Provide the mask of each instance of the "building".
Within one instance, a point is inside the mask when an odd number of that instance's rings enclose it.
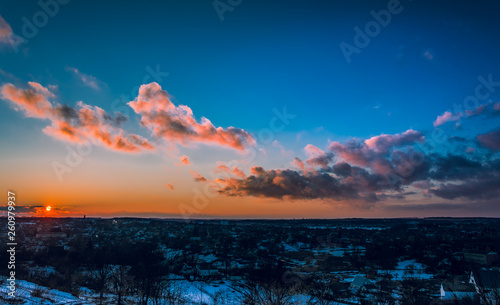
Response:
[[[199,276],[204,277],[210,277],[219,274],[219,270],[211,265],[212,264],[205,263],[201,263],[196,265],[196,268],[198,272]]]
[[[476,289],[474,285],[470,283],[458,282],[450,283],[452,282],[446,282],[441,284],[440,292],[440,296],[442,300],[460,300],[465,298],[469,298],[473,299],[476,292]]]
[[[349,287],[350,290],[357,291],[361,289],[365,286],[369,284],[370,284],[370,282],[365,276],[357,275],[351,283]]]
[[[499,260],[499,257],[497,253],[493,252],[486,253],[468,252],[464,252],[464,258],[465,262],[468,262],[483,265],[489,265]]]
[[[500,294],[500,272],[495,270],[490,270],[482,269],[475,272],[471,272],[470,280],[469,282],[474,285],[477,293],[481,296],[483,296],[493,300]]]

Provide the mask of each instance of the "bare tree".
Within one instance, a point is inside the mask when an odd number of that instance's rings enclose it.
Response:
[[[291,305],[294,292],[288,285],[278,281],[270,281],[266,282],[258,282],[260,283],[253,282],[241,284],[232,288],[240,294],[240,301],[245,305]]]
[[[116,295],[116,299],[117,305],[122,305],[122,300],[123,296],[128,290],[131,279],[128,273],[130,270],[129,266],[122,265],[114,266],[114,267],[111,273],[111,291]]]

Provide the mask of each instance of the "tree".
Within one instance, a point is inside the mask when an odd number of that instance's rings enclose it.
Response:
[[[122,305],[122,298],[129,288],[129,283],[131,282],[131,278],[128,273],[130,272],[130,266],[118,265],[113,268],[111,275],[111,288],[112,292],[116,295],[116,299],[117,305]]]
[[[402,304],[412,305],[429,304],[431,301],[430,294],[425,284],[424,280],[419,279],[415,278],[407,278],[402,281],[401,296]]]

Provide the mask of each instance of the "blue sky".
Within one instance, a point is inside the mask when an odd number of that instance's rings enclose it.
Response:
[[[258,141],[258,133],[269,124],[274,115],[273,109],[285,109],[296,116],[286,128],[272,136],[278,141],[273,144],[256,143],[265,152],[241,166],[250,177],[250,167],[262,166],[266,169],[292,169],[293,158],[308,159],[303,148],[309,143],[328,153],[332,142],[362,141],[380,135],[402,135],[408,130],[418,131],[426,140],[404,143],[402,150],[428,143],[436,129],[444,130],[445,138],[434,151],[422,150],[428,156],[435,152],[446,157],[459,136],[470,153],[459,152],[468,160],[481,160],[484,167],[498,159],[496,130],[499,122],[495,103],[500,101],[496,86],[488,97],[469,109],[478,113],[473,115],[460,114],[455,105],[463,105],[464,99],[474,94],[481,77],[500,81],[497,38],[500,33],[498,2],[486,1],[480,5],[465,1],[445,1],[438,4],[428,1],[242,1],[220,17],[212,1],[119,1],[71,1],[65,4],[56,3],[59,11],[34,35],[18,46],[17,53],[6,40],[12,34],[4,34],[0,50],[1,85],[11,84],[20,90],[30,90],[28,82],[35,82],[52,92],[50,103],[78,108],[77,101],[104,109],[109,114],[119,111],[128,118],[120,130],[143,137],[155,145],[155,153],[130,157],[104,148],[92,156],[103,160],[119,158],[138,167],[149,162],[175,167],[173,160],[185,154],[194,161],[181,184],[190,184],[190,170],[207,174],[219,163],[242,159],[241,151],[197,144],[193,137],[180,144],[156,134],[138,121],[148,114],[135,111],[126,104],[137,97],[139,86],[156,81],[174,104],[190,106],[197,121],[206,116],[215,127],[242,129]],[[18,155],[30,160],[36,159],[29,151],[40,150],[50,161],[55,155],[64,157],[66,141],[55,139],[42,131],[50,118],[26,118],[22,108],[17,113],[11,97],[4,94],[0,109],[2,149],[5,158]],[[387,10],[390,5],[400,7],[400,13],[392,14],[390,22],[347,62],[339,45],[344,42],[355,46],[355,26],[363,29],[374,20],[371,11]],[[1,4],[0,14],[13,34],[26,38],[26,18],[31,21],[43,10],[36,2],[18,1]],[[329,166],[344,161],[338,147]],[[230,194],[239,198],[266,197],[264,193],[250,194],[243,191],[244,195]],[[447,112],[451,112],[445,124],[432,124]],[[363,167],[374,175],[373,164],[350,164]],[[37,200],[36,192],[26,190],[32,203]],[[47,171],[36,172],[41,176],[53,174],[49,164]],[[149,73],[150,69],[160,71],[160,79]],[[454,198],[468,204],[472,197]],[[413,181],[407,181],[402,188],[412,188]],[[443,197],[437,196],[432,203],[441,203]],[[436,190],[448,180],[433,185]],[[495,197],[479,199],[487,202]],[[158,138],[166,140],[158,145]],[[98,166],[89,171],[99,171]],[[165,180],[174,178],[167,174]]]

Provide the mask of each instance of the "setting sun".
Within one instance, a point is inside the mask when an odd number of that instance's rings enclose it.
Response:
[[[47,213],[48,212],[51,210],[51,206],[47,206],[46,209]]]

